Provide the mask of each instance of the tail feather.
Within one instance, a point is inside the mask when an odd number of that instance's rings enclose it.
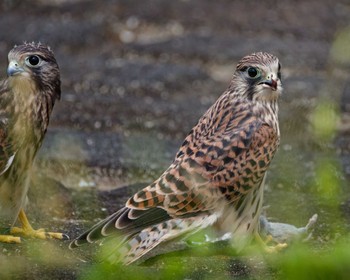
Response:
[[[106,252],[107,257],[105,258],[112,263],[117,263],[121,262],[125,264],[130,264],[138,260],[160,244],[175,239],[182,237],[183,238],[187,235],[192,234],[211,225],[217,221],[217,215],[202,215],[202,216],[177,219],[172,219],[145,229],[134,235],[124,242],[122,246],[117,249],[115,245],[107,246],[106,247],[111,249],[110,252]]]
[[[129,236],[139,232],[146,227],[171,219],[171,218],[166,211],[160,208],[155,208],[144,210],[131,209],[126,207],[124,207],[98,223],[71,242],[70,247],[71,249],[82,245],[86,243],[93,243],[99,240],[107,237],[111,235],[125,235]]]
[[[69,248],[72,249],[80,246],[86,243],[91,243],[95,242],[103,237],[104,237],[101,232],[102,229],[109,220],[114,218],[120,215],[122,209],[107,218],[99,222],[91,228],[83,233],[77,238],[70,243]]]

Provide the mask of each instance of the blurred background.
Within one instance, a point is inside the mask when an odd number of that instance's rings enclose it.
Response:
[[[343,257],[345,270],[338,267],[339,263],[329,265],[331,273],[348,273],[350,256],[336,251],[344,246],[337,245],[348,233],[350,222],[350,74],[350,1],[271,1],[186,0],[180,1],[151,0],[145,1],[121,0],[92,1],[88,0],[1,0],[0,7],[0,78],[6,78],[7,55],[12,47],[25,41],[38,41],[48,44],[53,49],[61,71],[62,97],[55,107],[47,135],[37,159],[30,192],[29,218],[35,226],[64,231],[74,237],[106,215],[119,208],[130,194],[155,179],[168,167],[183,139],[200,117],[221,94],[228,84],[238,61],[243,56],[256,51],[266,51],[275,54],[281,60],[284,91],[280,105],[281,145],[268,174],[265,194],[266,214],[269,220],[304,226],[312,215],[317,213],[319,218],[313,237],[311,248],[306,248],[317,256],[332,248]],[[97,279],[106,268],[93,265],[93,261],[80,262],[74,253],[67,251],[67,243],[27,241],[20,245],[0,245],[0,274],[8,278],[26,278],[69,279],[84,278]],[[302,271],[303,258],[296,252],[286,255],[281,264],[260,259],[243,259],[232,258],[224,262],[208,257],[199,261],[197,274],[185,270],[178,274],[178,269],[166,271],[170,277],[200,279],[220,276],[225,279],[235,276],[241,279],[276,279],[293,271]],[[322,271],[323,262],[311,264],[311,271]],[[295,264],[290,259],[301,259]],[[313,258],[306,254],[305,260]]]

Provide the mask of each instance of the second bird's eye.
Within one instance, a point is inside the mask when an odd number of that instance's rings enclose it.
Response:
[[[36,55],[32,55],[27,58],[27,63],[28,61],[29,66],[37,66],[40,62],[40,58]]]
[[[257,77],[259,73],[257,69],[254,67],[249,67],[247,71],[249,76],[249,77],[254,78],[256,78]]]

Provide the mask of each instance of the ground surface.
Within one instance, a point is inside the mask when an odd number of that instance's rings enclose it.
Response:
[[[249,53],[262,50],[274,53],[282,62],[285,93],[281,101],[280,120],[282,143],[268,176],[266,191],[267,216],[302,227],[314,213],[319,213],[319,222],[314,235],[315,246],[321,247],[348,230],[350,223],[349,181],[350,177],[350,58],[350,6],[348,1],[227,1],[196,0],[182,1],[112,1],[65,0],[33,1],[6,0],[0,3],[0,76],[5,78],[6,56],[13,45],[26,41],[41,41],[49,44],[54,50],[61,69],[62,99],[55,107],[47,137],[38,157],[30,194],[31,204],[28,210],[34,225],[55,230],[62,230],[75,237],[90,225],[120,207],[133,190],[141,187],[155,179],[167,167],[186,134],[205,111],[226,88],[238,59]],[[98,271],[112,271],[94,264],[92,260],[81,262],[77,257],[79,253],[67,251],[67,242],[27,242],[20,246],[0,245],[0,275],[16,278],[76,279],[80,277],[93,279]],[[259,256],[241,258],[224,256],[169,256],[170,263],[193,264],[191,271],[167,270],[169,277],[200,279],[204,277],[213,278],[263,279],[279,277],[279,271],[272,268]],[[154,280],[162,268],[162,262],[152,262],[141,271]],[[94,251],[82,254],[94,256]]]

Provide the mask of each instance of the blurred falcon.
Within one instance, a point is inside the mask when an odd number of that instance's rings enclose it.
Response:
[[[42,229],[34,230],[29,223],[24,211],[27,199],[31,168],[36,154],[41,145],[49,123],[49,118],[56,100],[60,98],[60,72],[52,50],[48,47],[40,43],[26,43],[14,47],[8,54],[8,66],[7,70],[8,78],[0,83],[0,226],[1,230],[0,242],[17,243],[21,242],[19,235],[43,239],[50,238],[62,239],[67,237],[60,233],[50,233]],[[21,227],[13,227],[17,220],[21,223]]]
[[[211,225],[219,234],[232,233],[232,246],[238,251],[244,248],[254,237],[269,250],[285,247],[285,244],[278,244],[274,247],[268,247],[259,236],[259,217],[261,213],[263,200],[263,183],[266,171],[279,145],[280,134],[278,119],[278,97],[282,94],[281,67],[278,58],[268,53],[259,52],[243,57],[239,62],[230,84],[227,89],[200,119],[185,139],[170,167],[153,183],[136,193],[128,200],[123,208],[98,223],[71,243],[70,247],[73,248],[87,242],[91,243],[102,239],[113,240],[108,244],[112,252],[108,258],[113,262],[132,263],[160,244],[171,240],[185,237]]]

